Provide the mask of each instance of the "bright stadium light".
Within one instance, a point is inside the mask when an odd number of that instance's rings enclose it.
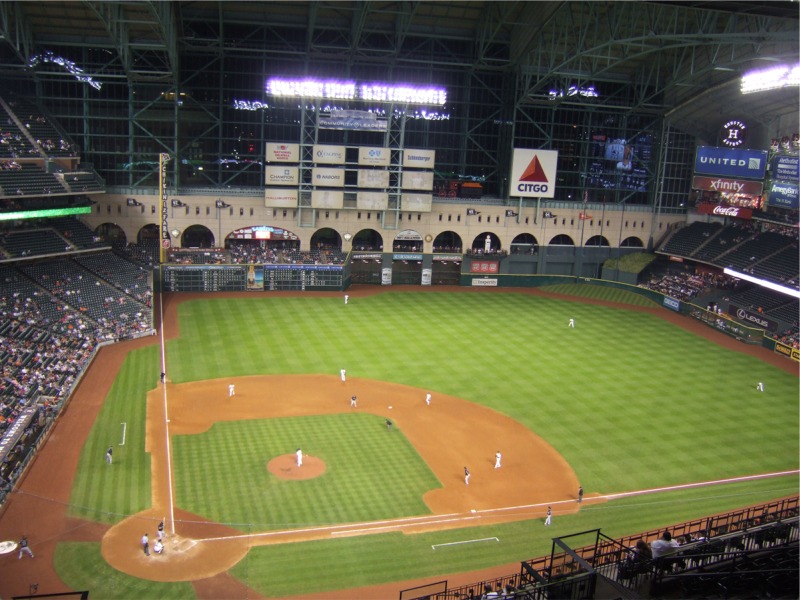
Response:
[[[784,286],[740,272],[734,270],[730,268],[726,268],[722,271],[727,275],[734,277],[783,294],[789,295],[796,298],[800,298],[800,291]]]
[[[266,84],[266,92],[270,95],[277,97],[290,97],[315,98],[329,100],[360,100],[387,103],[394,103],[428,105],[445,105],[448,93],[443,88],[427,87],[419,87],[406,84],[396,85],[378,82],[357,84],[351,81],[303,79],[299,80],[281,79],[269,79]]]
[[[42,54],[35,55],[30,58],[28,62],[28,67],[32,68],[37,66],[42,63],[49,63],[56,64],[63,68],[75,77],[76,80],[86,83],[95,89],[100,90],[102,86],[101,82],[95,80],[90,76],[85,74],[84,70],[68,59],[56,55],[51,51],[47,50]]]
[[[800,86],[800,64],[792,66],[784,65],[763,70],[749,72],[744,74],[741,79],[741,93],[745,94],[793,86]]]

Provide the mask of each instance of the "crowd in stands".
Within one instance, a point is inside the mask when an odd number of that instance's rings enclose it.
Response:
[[[652,275],[645,287],[682,301],[689,301],[714,289],[735,290],[742,284],[741,280],[734,278],[723,273],[698,273],[680,272],[676,273],[669,272],[658,275]]]
[[[301,251],[298,244],[274,246],[242,241],[230,241],[226,249],[173,249],[168,252],[167,262],[182,264],[291,264],[332,265],[343,264],[347,254],[339,250],[322,247],[316,250]]]

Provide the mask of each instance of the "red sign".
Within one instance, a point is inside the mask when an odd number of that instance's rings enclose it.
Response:
[[[751,196],[761,196],[763,193],[763,182],[702,176],[694,176],[692,186],[693,189],[724,193],[729,194],[737,194]]]
[[[470,267],[470,272],[475,273],[497,273],[499,268],[499,261],[472,261]]]
[[[719,205],[704,203],[697,206],[697,212],[703,214],[710,214],[718,216],[738,218],[741,219],[752,219],[752,209],[748,208]]]

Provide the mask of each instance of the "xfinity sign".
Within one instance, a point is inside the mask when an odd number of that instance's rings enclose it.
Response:
[[[558,152],[553,150],[539,150],[514,148],[513,154],[510,195],[514,196],[527,197],[554,198]]]

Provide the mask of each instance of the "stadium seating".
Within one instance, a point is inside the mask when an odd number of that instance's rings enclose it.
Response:
[[[53,194],[62,194],[67,192],[66,188],[59,181],[55,175],[46,173],[40,168],[34,165],[23,165],[17,170],[0,170],[0,194],[7,197],[30,196],[45,196]]]
[[[0,246],[12,257],[24,257],[62,253],[73,248],[67,240],[52,229],[43,228],[41,229],[28,229],[16,231],[8,231],[0,235]]]
[[[721,225],[714,223],[694,222],[687,226],[676,231],[667,241],[661,249],[662,252],[681,256],[691,256],[693,252],[714,235],[721,229]]]
[[[53,120],[49,119],[37,105],[29,100],[19,97],[11,99],[7,99],[7,103],[16,116],[39,146],[45,155],[56,157],[70,157],[77,156],[77,148],[60,129]]]

